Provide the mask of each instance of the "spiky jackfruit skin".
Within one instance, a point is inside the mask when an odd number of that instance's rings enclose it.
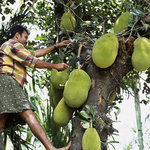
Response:
[[[69,68],[68,68],[63,71],[58,71],[55,69],[52,70],[51,77],[51,82],[56,89],[64,89],[65,84],[68,79],[69,75]]]
[[[102,36],[98,39],[96,41],[94,44],[92,51],[92,57],[93,61],[97,67],[104,68],[106,68],[112,65],[114,62],[118,53],[118,44],[119,46],[118,40],[116,35],[112,33],[108,33]]]
[[[74,31],[76,24],[76,20],[74,16],[69,12],[65,12],[62,17],[61,20],[60,26],[61,30],[64,34],[71,33]]]
[[[49,91],[50,101],[52,107],[55,108],[60,100],[62,99],[63,95],[63,90],[61,89],[56,89],[51,83]]]
[[[133,67],[138,71],[143,71],[147,70],[150,66],[150,43],[149,39],[148,39],[144,37],[139,37],[141,38],[137,38],[134,42],[134,48],[131,60],[132,62]]]
[[[50,106],[54,108],[55,108],[55,106],[53,102],[53,94],[51,88],[51,86],[50,86],[48,94],[50,102]]]
[[[128,24],[132,22],[133,22],[133,15],[128,12],[125,12],[121,14],[115,23],[114,28],[114,33],[117,33],[115,34],[119,33],[124,30],[128,28]]]
[[[82,149],[85,150],[101,150],[101,141],[99,136],[95,128],[87,128],[83,135],[82,140]]]
[[[64,99],[66,104],[70,107],[74,108],[78,108],[82,105],[83,105],[87,98],[88,94],[91,84],[91,80],[89,76],[86,72],[81,69],[77,69],[73,70],[70,74],[69,78],[65,86],[63,94]]]
[[[72,117],[73,111],[73,109],[69,108],[66,104],[64,100],[64,99],[63,97],[57,105],[55,109],[54,108],[54,112],[53,119],[56,125],[61,126],[66,126],[69,122]]]

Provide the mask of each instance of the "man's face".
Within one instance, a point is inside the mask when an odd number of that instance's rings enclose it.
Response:
[[[28,41],[28,35],[26,31],[24,30],[21,36],[19,33],[17,41],[24,45],[25,47],[27,45]]]

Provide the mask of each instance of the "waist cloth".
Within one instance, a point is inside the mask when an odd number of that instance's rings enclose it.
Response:
[[[23,89],[18,83],[15,79],[8,74],[6,74],[0,73],[0,114],[7,114],[7,119],[5,127],[7,128],[12,127],[18,124],[20,124],[24,125],[25,123],[25,122],[20,116],[18,113],[28,109],[32,109],[33,111],[33,108],[30,103],[28,99],[26,94]]]

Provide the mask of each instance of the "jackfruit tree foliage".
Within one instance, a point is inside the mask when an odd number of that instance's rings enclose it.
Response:
[[[118,53],[118,40],[116,35],[112,33],[108,33],[102,36],[98,39],[97,40],[94,44],[92,52],[92,57],[93,61],[97,67],[104,68],[106,68],[112,65],[114,62]]]
[[[138,71],[143,71],[148,69],[149,67],[150,69],[150,43],[149,39],[148,39],[144,37],[141,37],[137,38],[134,42],[134,50],[132,56],[132,64],[134,68]]]

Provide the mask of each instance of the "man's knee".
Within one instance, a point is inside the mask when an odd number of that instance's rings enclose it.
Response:
[[[33,121],[35,116],[35,115],[32,110],[26,110],[24,111],[20,113],[19,113],[22,118],[27,122],[30,120],[31,122],[33,118]]]

